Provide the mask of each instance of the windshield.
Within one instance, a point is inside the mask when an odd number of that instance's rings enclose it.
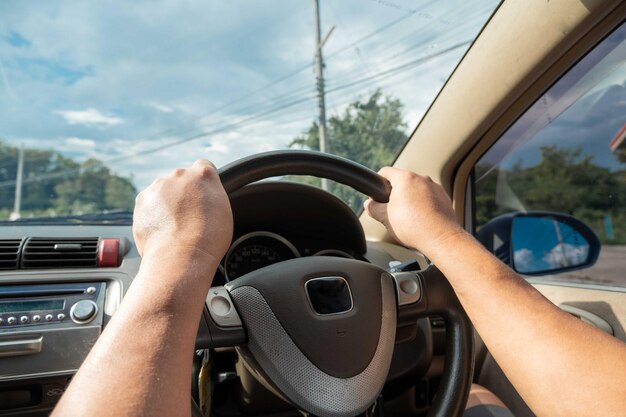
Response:
[[[320,107],[325,110],[324,150],[357,161],[375,170],[392,162],[434,98],[497,5],[498,1],[394,1],[381,0],[319,1],[319,49],[317,45],[316,1],[112,1],[102,2],[62,1],[4,1],[0,6],[0,220],[35,217],[56,217],[132,210],[136,193],[175,168],[187,166],[200,157],[212,160],[218,167],[248,155],[276,149],[320,149]],[[322,184],[358,211],[364,196],[332,183]],[[311,178],[286,178],[320,185],[320,180]]]

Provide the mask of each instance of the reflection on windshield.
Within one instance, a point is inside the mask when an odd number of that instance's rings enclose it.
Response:
[[[315,43],[313,2],[246,1],[208,2],[202,0],[154,2],[150,0],[133,1],[85,2],[74,0],[47,2],[6,0],[0,3],[0,98],[0,217],[54,216],[116,210],[132,210],[133,194],[176,167],[188,165],[201,156],[221,166],[245,156],[269,150],[291,148],[318,149],[318,100],[314,72]],[[327,126],[326,151],[344,156],[375,169],[392,162],[406,139],[498,3],[494,0],[404,1],[354,0],[322,3],[320,12]],[[333,184],[330,189],[358,210],[362,197]]]

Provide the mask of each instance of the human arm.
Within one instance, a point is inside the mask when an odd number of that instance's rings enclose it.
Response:
[[[578,416],[621,416],[626,408],[626,344],[565,313],[544,297],[529,284],[485,249],[456,222],[449,198],[443,189],[428,178],[407,171],[385,168],[379,173],[391,181],[392,189],[389,203],[383,204],[368,200],[364,206],[370,215],[383,223],[397,240],[424,253],[447,277],[478,332],[497,362],[528,405],[539,417]]]
[[[53,412],[53,416],[141,416],[145,415],[190,416],[191,369],[195,338],[204,301],[216,269],[232,238],[232,215],[229,203],[214,166],[207,161],[197,161],[191,168],[175,170],[169,177],[157,180],[137,197],[133,228],[135,242],[142,257],[140,269],[119,308],[96,343]]]

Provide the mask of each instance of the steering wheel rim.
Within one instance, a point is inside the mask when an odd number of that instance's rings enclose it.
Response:
[[[320,257],[316,259],[303,258],[279,263],[253,272],[226,285],[222,293],[230,299],[243,321],[242,328],[247,329],[245,342],[231,329],[224,329],[214,323],[210,326],[213,340],[218,340],[217,346],[236,346],[249,367],[276,392],[301,409],[321,417],[347,417],[361,413],[371,405],[382,390],[391,361],[391,353],[378,357],[377,372],[384,374],[381,382],[363,394],[363,385],[360,381],[352,391],[341,392],[337,395],[308,395],[296,377],[284,378],[291,371],[280,364],[280,356],[266,357],[268,352],[282,347],[275,345],[263,351],[262,343],[271,344],[272,338],[263,338],[257,328],[250,327],[249,322],[262,328],[270,325],[262,318],[270,316],[274,329],[282,328],[288,338],[292,338],[296,349],[303,339],[293,338],[295,333],[293,323],[289,326],[289,314],[316,314],[306,283],[317,277],[325,278],[334,274],[345,278],[350,291],[360,292],[358,287],[367,280],[362,277],[369,275],[370,285],[378,280],[383,302],[389,304],[388,286],[394,287],[396,302],[392,316],[395,325],[435,314],[443,316],[446,323],[446,353],[444,371],[438,394],[428,413],[428,417],[456,417],[462,414],[469,390],[473,368],[473,347],[472,326],[448,281],[433,265],[422,271],[392,275],[373,265],[361,261]],[[285,175],[310,175],[328,178],[352,187],[381,202],[388,202],[391,187],[388,181],[369,169],[346,159],[331,155],[307,151],[275,151],[251,156],[230,164],[220,170],[220,177],[228,195],[246,185],[269,177]],[[400,281],[406,279],[413,280],[419,289],[420,297],[404,304]],[[315,386],[317,391],[324,390],[327,385],[335,388],[345,386],[350,378],[347,373],[343,382],[334,375]],[[292,302],[300,296],[301,312],[280,315],[281,304]],[[393,350],[393,341],[389,341],[390,329],[381,325],[377,340],[386,339],[382,351]],[[281,284],[266,285],[272,274],[280,279],[294,280],[288,291],[280,291]],[[337,404],[337,398],[359,403],[347,408]],[[342,326],[347,326],[348,314],[342,311],[343,317],[333,319]],[[383,311],[381,322],[389,322],[391,313],[388,308]],[[304,355],[305,349],[298,349],[306,359],[313,355],[310,350]],[[360,271],[358,280],[354,279],[354,268]],[[320,367],[333,374],[326,363]],[[292,385],[300,385],[299,390],[294,390]],[[391,337],[395,340],[395,326]],[[344,355],[342,360],[352,360]],[[356,304],[364,301],[352,300]],[[334,409],[326,406],[329,402]],[[261,312],[258,306],[263,304]]]
[[[392,185],[387,180],[371,170],[353,161],[334,155],[310,151],[289,150],[291,151],[272,151],[258,154],[243,158],[225,166],[219,170],[220,179],[228,195],[246,185],[260,180],[276,176],[291,175],[309,175],[327,178],[350,186],[356,190],[371,197],[377,202],[388,203]]]

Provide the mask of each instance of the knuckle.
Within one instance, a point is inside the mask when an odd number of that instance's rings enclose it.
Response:
[[[211,178],[217,175],[217,171],[214,165],[210,164],[212,165],[203,165],[201,168],[200,173],[203,178]]]
[[[181,168],[177,168],[172,172],[173,176],[178,177],[182,176],[186,171],[185,169]]]
[[[419,175],[414,172],[410,171],[406,170],[408,171],[403,171],[402,176],[403,180],[407,181],[408,182],[417,180],[419,177]]]

